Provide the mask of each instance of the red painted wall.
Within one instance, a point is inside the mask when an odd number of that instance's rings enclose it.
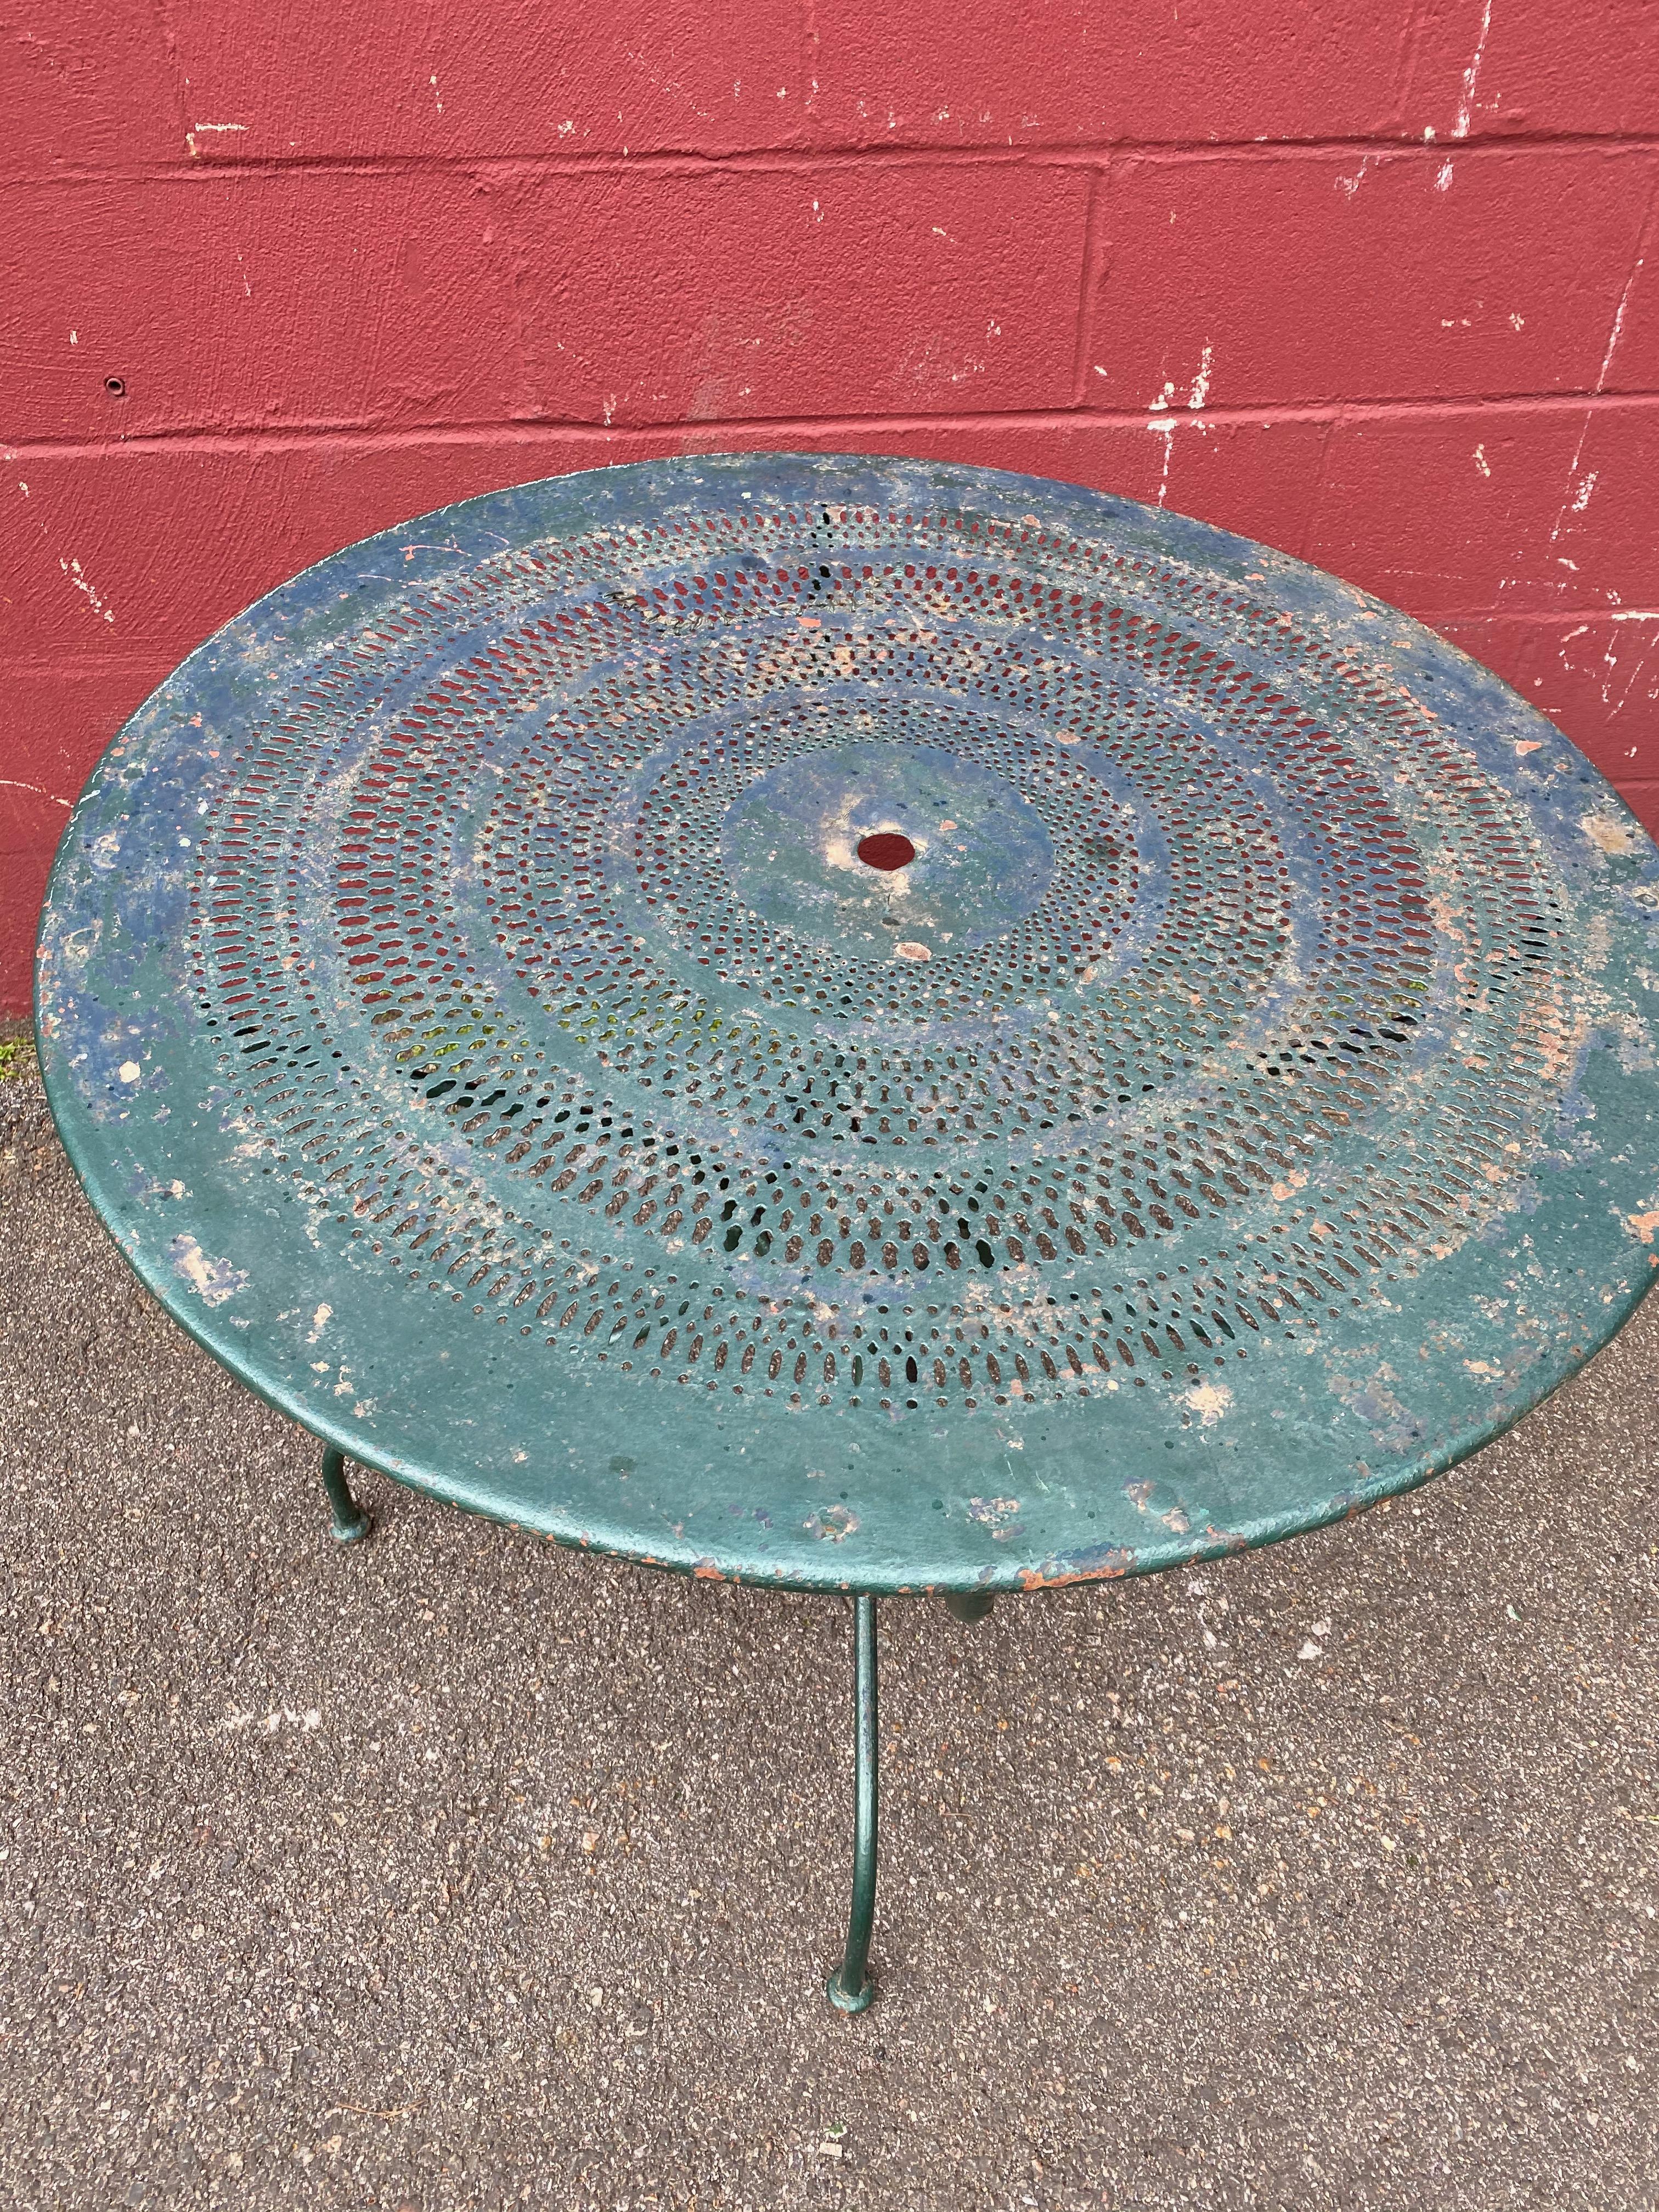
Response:
[[[1540,705],[1659,823],[1659,5],[1630,0],[955,0],[601,1],[440,0],[23,0],[0,36],[0,1009],[24,1005],[35,908],[67,802],[118,724],[191,646],[264,591],[333,547],[431,506],[532,476],[666,453],[750,445],[903,451],[1046,472],[1170,505],[1297,552],[1406,607],[1492,664]]]

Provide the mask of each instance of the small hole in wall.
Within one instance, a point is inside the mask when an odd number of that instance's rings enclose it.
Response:
[[[125,397],[127,388],[125,380],[119,376],[112,375],[105,379],[105,389],[111,397]]]

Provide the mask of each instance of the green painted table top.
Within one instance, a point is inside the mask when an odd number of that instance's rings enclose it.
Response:
[[[1612,1335],[1648,1285],[1659,1249],[1659,1096],[1647,994],[1659,985],[1659,854],[1604,781],[1513,691],[1404,616],[1285,557],[1179,517],[1033,478],[869,458],[696,459],[567,477],[471,501],[346,550],[262,600],[189,658],[111,744],[65,830],[41,932],[37,1012],[52,1106],[90,1196],[142,1279],[186,1328],[262,1395],[358,1460],[424,1491],[566,1540],[688,1570],[799,1587],[994,1589],[1152,1569],[1308,1529],[1439,1471],[1509,1425]]]

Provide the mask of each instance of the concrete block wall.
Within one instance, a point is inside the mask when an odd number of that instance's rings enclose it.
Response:
[[[744,447],[902,451],[1052,474],[1176,507],[1296,552],[1407,608],[1490,664],[1540,704],[1659,825],[1659,7],[1646,0],[1249,0],[725,1],[301,0],[21,0],[0,33],[0,1011],[25,1005],[34,915],[65,807],[118,723],[189,648],[262,592],[343,543],[453,499],[538,475],[670,453]]]

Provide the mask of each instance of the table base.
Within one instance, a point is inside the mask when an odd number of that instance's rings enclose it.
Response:
[[[860,1594],[853,1599],[854,1747],[854,1856],[848,1931],[842,1958],[825,1982],[825,1994],[834,2008],[850,2015],[868,2009],[878,1992],[867,1967],[875,1906],[878,1849],[878,1716],[875,1597]],[[370,1534],[371,1519],[352,1492],[346,1476],[344,1455],[335,1446],[323,1448],[320,1474],[331,1510],[332,1535],[342,1546],[357,1542]],[[981,1620],[991,1612],[994,1600],[988,1594],[946,1592],[943,1602],[952,1618],[967,1625]]]
[[[368,1534],[371,1526],[368,1517],[353,1497],[344,1473],[344,1455],[335,1447],[325,1446],[321,1457],[321,1477],[331,1510],[331,1533],[336,1540],[344,1546],[361,1540]]]

